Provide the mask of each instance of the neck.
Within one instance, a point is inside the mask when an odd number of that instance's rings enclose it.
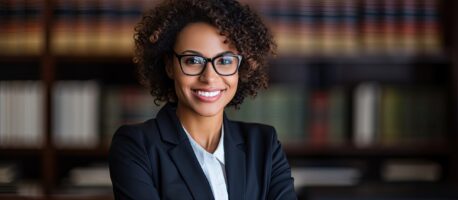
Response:
[[[191,112],[187,112],[180,108],[179,104],[177,110],[177,115],[181,123],[193,139],[201,146],[209,152],[212,153],[215,151],[218,145],[221,134],[222,123],[223,119],[223,112],[220,113],[214,116],[204,116]]]

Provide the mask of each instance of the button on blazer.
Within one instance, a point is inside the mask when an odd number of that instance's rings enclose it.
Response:
[[[173,200],[209,200],[214,199],[209,183],[194,153],[190,143],[176,115],[176,105],[168,103],[160,110],[155,119],[151,119],[141,124],[129,125],[124,125],[117,130],[113,138],[109,154],[109,166],[115,199],[150,200],[168,199]],[[276,135],[274,128],[270,126],[252,123],[237,122],[228,119],[224,115],[224,143],[226,176],[229,199],[234,200],[254,200],[275,199],[282,200],[297,199],[294,189],[290,167]]]

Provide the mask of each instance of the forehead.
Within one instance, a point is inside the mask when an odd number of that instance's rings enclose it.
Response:
[[[221,52],[230,51],[235,52],[235,48],[228,42],[225,42],[227,38],[219,33],[220,32],[216,27],[204,22],[196,22],[188,24],[178,33],[174,48],[177,53],[181,53],[184,51],[189,50],[196,51],[206,56],[214,56]]]

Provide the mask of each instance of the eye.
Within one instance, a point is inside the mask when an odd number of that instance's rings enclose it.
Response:
[[[221,56],[223,57],[219,57],[216,61],[216,64],[221,65],[230,65],[234,63],[235,58],[231,56]]]
[[[205,63],[205,61],[202,57],[196,56],[186,56],[182,58],[183,63],[187,65],[193,65],[200,64],[198,65]]]

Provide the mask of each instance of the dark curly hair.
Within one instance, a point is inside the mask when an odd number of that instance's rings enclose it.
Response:
[[[268,79],[266,65],[266,61],[269,56],[275,54],[276,45],[274,43],[272,34],[262,22],[259,16],[246,5],[242,5],[238,2],[234,0],[168,0],[159,4],[153,9],[145,13],[140,21],[135,28],[135,49],[134,62],[138,64],[138,74],[141,83],[149,88],[156,104],[161,101],[169,102],[177,100],[173,81],[166,74],[166,59],[171,59],[173,48],[178,33],[188,24],[194,22],[205,22],[214,26],[219,30],[220,34],[226,37],[229,43],[234,45],[243,57],[239,70],[239,81],[237,90],[235,96],[228,105],[238,107],[247,96],[256,96],[259,89],[267,89]]]

